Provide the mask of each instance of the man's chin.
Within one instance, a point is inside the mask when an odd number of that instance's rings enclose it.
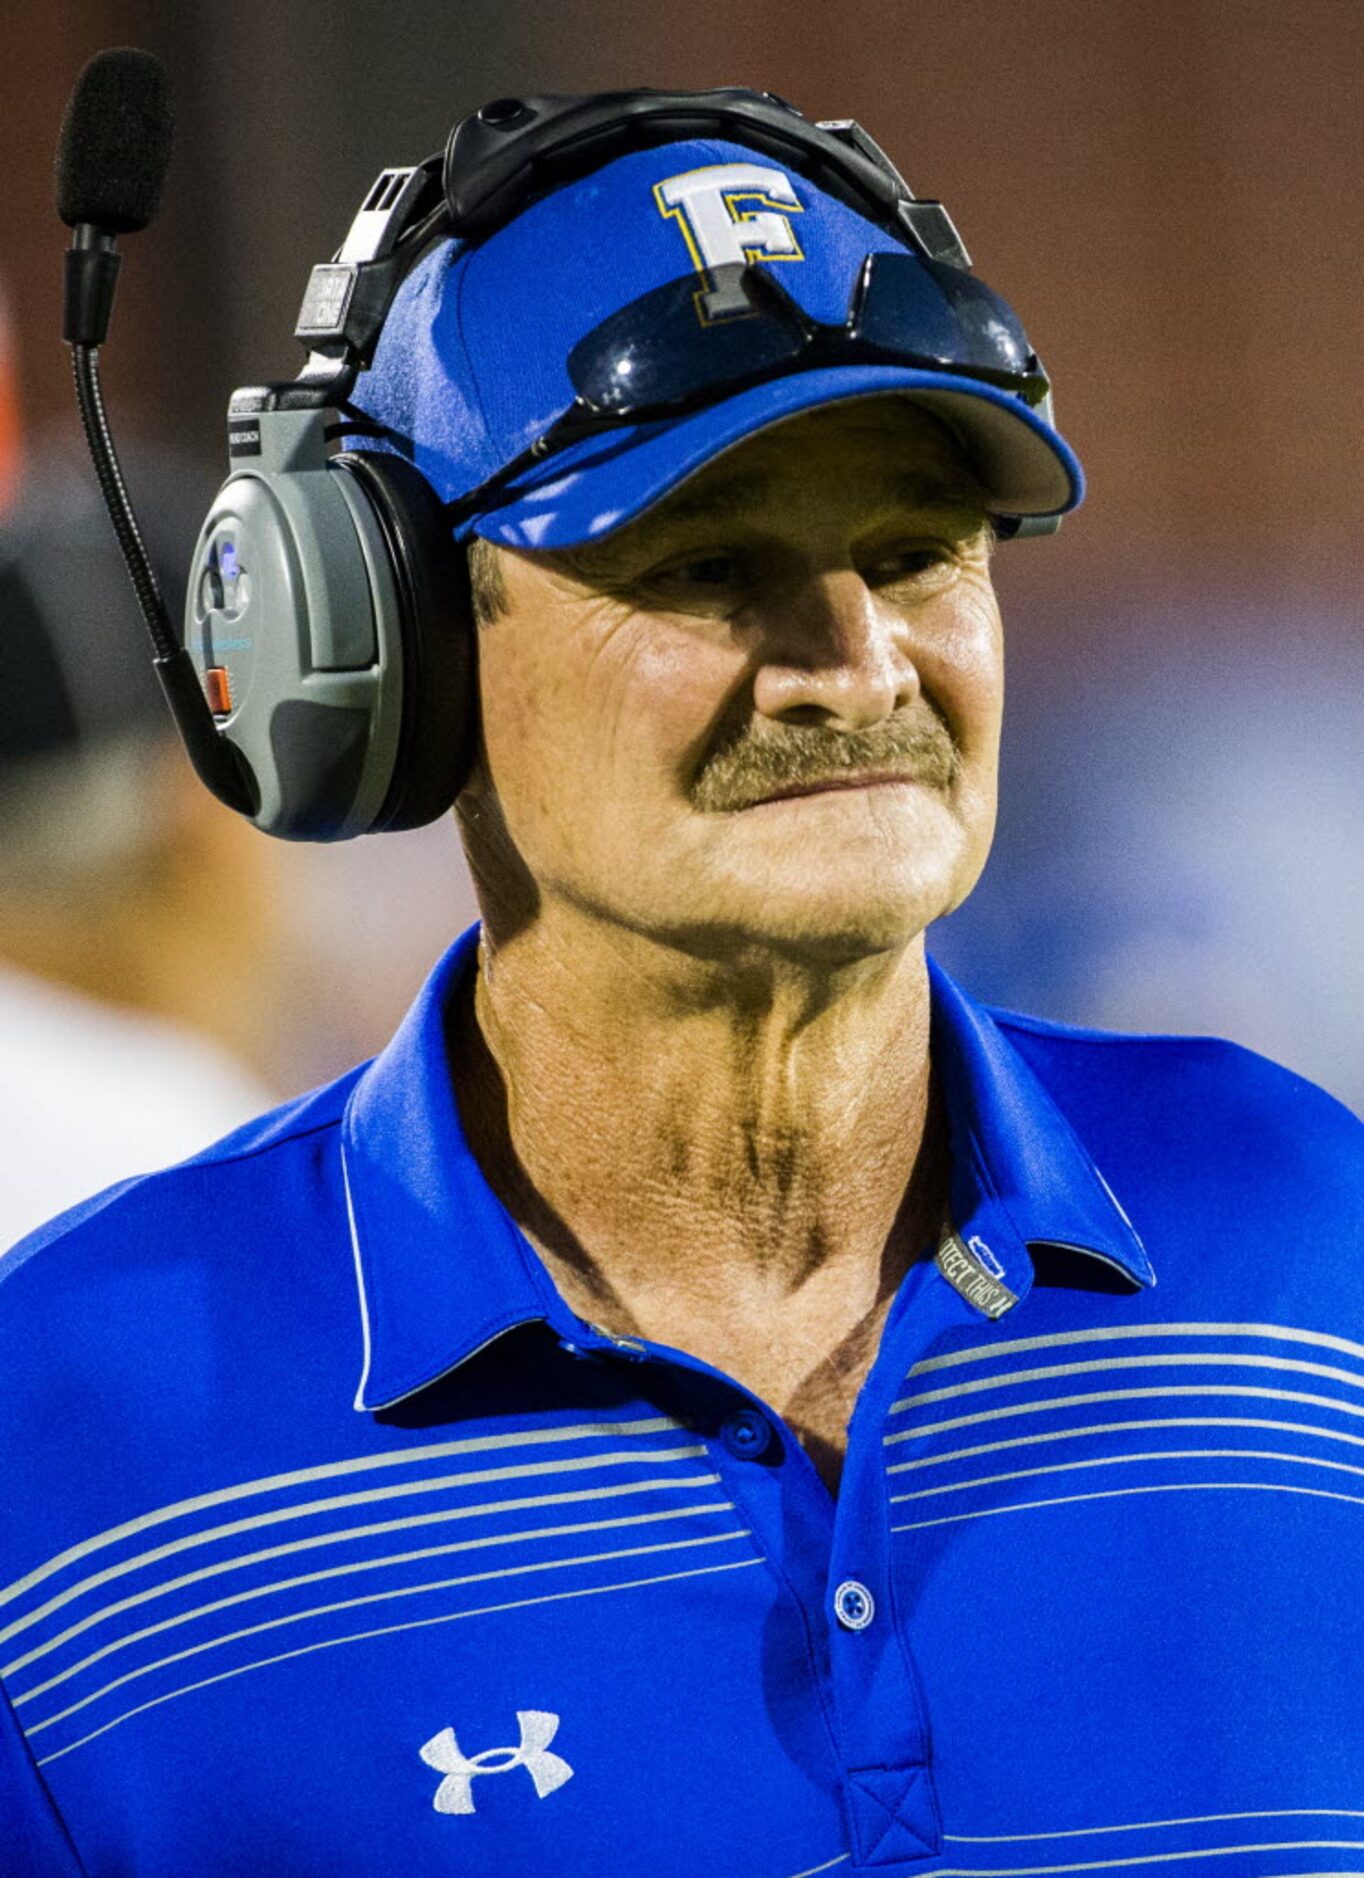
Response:
[[[663,921],[655,931],[664,942],[701,959],[728,965],[738,972],[749,966],[759,969],[776,961],[829,971],[900,952],[917,941],[928,925],[948,907],[952,895],[945,884],[932,893],[864,896],[858,902],[819,894],[818,882],[807,882],[802,890],[774,891],[748,904],[729,903],[706,908],[696,903],[672,921]]]

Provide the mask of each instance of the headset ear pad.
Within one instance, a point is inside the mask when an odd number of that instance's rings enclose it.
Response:
[[[451,809],[469,774],[477,749],[477,664],[466,550],[455,542],[439,501],[426,479],[404,457],[377,453],[342,453],[332,459],[332,470],[351,476],[365,490],[385,535],[399,599],[398,627],[402,668],[401,730],[389,790],[369,832],[398,831],[426,825]]]

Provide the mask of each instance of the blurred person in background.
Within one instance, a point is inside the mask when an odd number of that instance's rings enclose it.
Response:
[[[145,635],[78,430],[63,428],[30,441],[22,478],[0,521],[0,1248],[9,1246],[42,1220],[114,1181],[181,1159],[272,1101],[267,1040],[277,939],[273,849],[201,788],[177,741],[151,665]],[[202,465],[142,447],[125,452],[130,478],[144,495],[149,544],[173,610],[178,604],[199,515]]]

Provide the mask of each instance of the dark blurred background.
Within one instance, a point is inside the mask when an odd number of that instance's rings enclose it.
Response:
[[[1078,1024],[1224,1034],[1267,1052],[1364,1108],[1364,638],[1361,628],[1364,281],[1364,8],[1350,0],[979,0],[670,6],[559,0],[208,5],[206,0],[60,0],[25,11],[0,86],[0,278],[8,295],[17,413],[0,397],[0,455],[17,421],[22,450],[39,453],[71,421],[67,350],[58,339],[62,247],[50,176],[57,126],[76,70],[100,46],[141,44],[168,63],[177,97],[177,152],[158,225],[129,241],[104,379],[117,434],[178,456],[177,489],[201,510],[226,471],[222,413],[236,384],[293,374],[303,358],[289,335],[310,264],[330,256],[374,174],[438,149],[458,115],[506,92],[743,84],[778,91],[812,117],[856,116],[884,146],[918,194],[945,200],[982,276],[1016,305],[1055,383],[1058,422],[1082,456],[1091,493],[1056,536],[1002,546],[995,565],[1011,652],[999,833],[986,875],[965,908],[929,932],[929,948],[979,996]],[[476,913],[454,828],[446,822],[415,834],[276,854],[265,867],[289,964],[278,1009],[234,1042],[263,1084],[284,1096],[378,1049],[441,949]]]

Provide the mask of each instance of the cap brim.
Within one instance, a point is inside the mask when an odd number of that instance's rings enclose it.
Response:
[[[692,414],[589,437],[555,455],[534,483],[521,483],[509,499],[470,520],[458,531],[514,547],[551,549],[581,545],[629,523],[715,457],[775,423],[814,408],[887,393],[908,394],[952,429],[989,499],[989,512],[1009,516],[1063,514],[1077,506],[1084,497],[1083,473],[1077,457],[1062,437],[1011,393],[950,375],[898,366],[850,365],[816,368],[754,386]]]

